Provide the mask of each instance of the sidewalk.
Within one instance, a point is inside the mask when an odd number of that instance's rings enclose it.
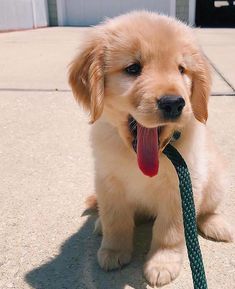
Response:
[[[77,105],[68,86],[66,73],[68,64],[76,52],[82,34],[86,28],[49,28],[38,30],[0,34],[0,136],[0,169],[1,173],[0,190],[0,289],[14,288],[19,289],[117,289],[130,288],[141,289],[147,287],[142,275],[142,270],[144,259],[150,240],[150,225],[142,225],[137,228],[135,240],[135,253],[132,263],[120,271],[105,273],[97,265],[96,254],[101,238],[92,234],[95,216],[82,216],[85,198],[94,191],[93,180],[94,176],[92,156],[88,140],[90,127],[87,123],[88,118]],[[227,198],[222,208],[232,223],[235,218],[235,196],[234,192],[235,182],[235,156],[234,152],[235,138],[235,123],[234,119],[235,103],[235,60],[234,56],[235,46],[235,29],[203,29],[196,32],[204,51],[214,67],[214,76],[213,95],[210,101],[210,115],[208,124],[220,149],[229,163],[231,180]],[[228,244],[211,242],[200,237],[201,245],[210,289],[235,289],[235,244]],[[192,282],[188,262],[185,256],[184,268],[176,281],[163,288],[170,289],[192,289]]]

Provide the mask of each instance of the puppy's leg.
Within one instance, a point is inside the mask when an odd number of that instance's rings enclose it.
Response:
[[[180,215],[180,210],[177,209],[178,213],[174,212],[174,214],[169,206],[168,210],[159,212],[158,216],[154,224],[153,231],[153,237],[150,251],[148,255],[148,259],[145,265],[144,270],[145,277],[149,281],[151,285],[155,286],[162,286],[170,282],[175,279],[178,275],[180,271],[183,257],[184,246],[184,242],[183,229],[182,219]]]
[[[198,218],[198,226],[201,232],[208,238],[218,241],[230,242],[234,241],[234,233],[230,224],[226,221],[225,217],[221,214],[213,213],[207,213],[209,214],[200,215]]]
[[[102,226],[100,218],[101,217],[97,218],[96,223],[95,221],[94,233],[98,235],[102,235]]]
[[[99,194],[98,202],[99,206],[99,210],[100,220],[102,228],[102,232],[103,236],[102,243],[97,255],[99,264],[103,269],[108,270],[119,268],[123,265],[129,263],[131,258],[133,237],[134,220],[133,215],[133,210],[126,200],[124,195],[121,193],[112,191]]]
[[[226,184],[223,177],[218,177],[213,178],[208,184],[205,190],[205,195],[202,201],[202,204],[200,209],[197,223],[200,231],[207,237],[217,241],[231,242],[234,241],[234,231],[231,226],[226,220],[225,216],[221,213],[217,213],[217,208],[222,198],[223,198]]]

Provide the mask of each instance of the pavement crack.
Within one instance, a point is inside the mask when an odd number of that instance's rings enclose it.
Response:
[[[212,93],[211,96],[235,96],[235,92],[231,92],[233,93]]]
[[[71,90],[69,89],[56,89],[58,88],[52,89],[48,89],[32,88],[0,88],[0,91],[19,91],[20,93],[20,91],[24,92],[22,91],[28,92],[26,91],[33,92],[71,92]]]
[[[210,64],[216,72],[223,80],[233,91],[235,94],[235,88],[233,86],[225,77],[219,70],[215,64],[211,61],[207,55],[205,55],[205,56],[209,62]]]

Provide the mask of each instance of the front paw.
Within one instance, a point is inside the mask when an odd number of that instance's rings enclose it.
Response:
[[[102,268],[107,271],[115,269],[120,268],[124,265],[129,263],[131,259],[131,252],[123,250],[116,250],[103,248],[101,247],[98,251],[97,255],[99,264],[101,267]]]
[[[144,269],[144,274],[147,281],[153,286],[162,286],[167,284],[174,280],[179,274],[181,268],[182,262],[182,254],[178,252],[176,252],[172,250],[158,250],[146,263]]]

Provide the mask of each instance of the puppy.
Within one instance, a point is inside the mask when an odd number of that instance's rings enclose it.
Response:
[[[207,107],[211,84],[211,79],[209,65],[195,39],[191,28],[180,22],[169,17],[148,12],[133,12],[115,18],[93,28],[82,45],[79,53],[72,63],[69,72],[69,81],[76,99],[90,114],[92,126],[91,138],[95,161],[96,189],[100,218],[98,222],[102,228],[103,237],[101,246],[98,252],[98,263],[106,270],[112,270],[130,262],[133,245],[134,214],[143,213],[156,218],[153,228],[152,240],[144,270],[145,278],[153,285],[161,286],[175,279],[180,271],[185,244],[184,237],[178,179],[172,164],[161,151],[171,141],[187,162],[191,175],[199,228],[206,237],[224,241],[231,241],[233,237],[231,229],[221,214],[216,211],[227,185],[226,184],[217,153],[212,144],[205,125],[208,115]],[[179,131],[181,135],[179,139],[172,142],[175,135],[179,136]]]

